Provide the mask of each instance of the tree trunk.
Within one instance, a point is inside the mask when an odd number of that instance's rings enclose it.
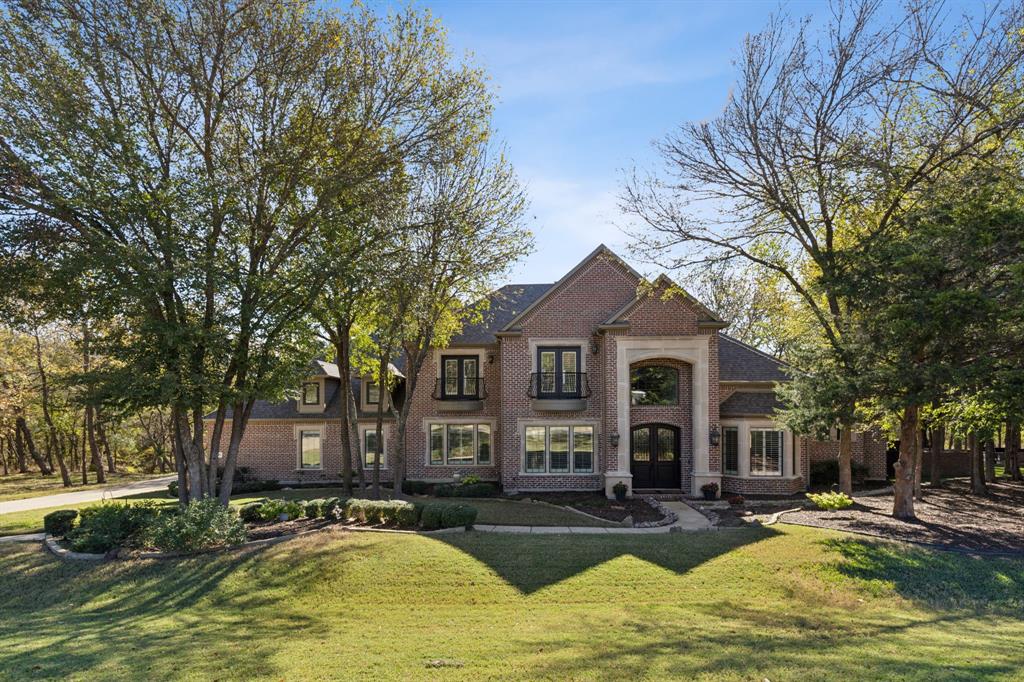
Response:
[[[842,424],[840,433],[839,456],[838,469],[839,467],[839,491],[848,495],[852,495],[852,430],[850,424]]]
[[[43,476],[47,476],[53,473],[47,464],[46,460],[41,456],[37,449],[31,432],[28,428],[24,416],[19,415],[16,419],[16,427],[21,433],[25,449],[36,464]]]
[[[977,495],[987,495],[988,493],[984,475],[984,464],[981,444],[976,434],[972,433],[968,436],[968,446],[970,450],[971,464],[971,493]]]
[[[100,446],[104,453],[107,464],[107,471],[111,473],[117,473],[116,468],[116,464],[113,450],[110,445],[99,411],[97,411],[97,415],[96,432]]]
[[[923,459],[923,437],[924,433],[923,429],[918,429],[915,440],[914,463],[914,492],[915,500],[919,501],[923,501],[922,481]]]
[[[941,458],[944,452],[945,440],[945,428],[940,425],[936,425],[932,430],[930,438],[931,443],[930,452],[930,469],[929,476],[931,484],[933,488],[940,486],[942,477],[941,464]]]
[[[85,421],[83,416],[83,424],[81,442],[80,462],[81,470],[81,478],[83,486],[88,484],[87,442],[87,439]]]
[[[365,497],[367,492],[367,487],[364,464],[364,457],[362,451],[362,444],[359,439],[357,418],[358,410],[355,397],[351,389],[345,392],[349,403],[349,430],[350,444],[356,467],[356,471],[359,482],[360,491],[360,495]]]
[[[372,480],[373,486],[373,499],[380,499],[380,474],[381,460],[384,455],[383,441],[382,440],[384,407],[388,374],[388,355],[382,352],[378,372],[378,398],[375,427],[377,452],[374,459]]]
[[[984,447],[985,469],[985,478],[986,482],[994,482],[996,479],[996,457],[995,444],[994,440],[990,438],[985,441]]]
[[[337,325],[334,331],[336,361],[339,369],[340,385],[339,390],[344,391],[339,402],[340,414],[340,446],[342,457],[342,484],[345,497],[352,497],[352,448],[351,431],[349,427],[350,417],[350,400],[343,398],[347,394],[351,395],[351,370],[349,353],[351,322]]]
[[[13,439],[13,445],[16,455],[19,472],[23,474],[28,472],[27,461],[21,430],[16,427]]]
[[[900,437],[899,458],[895,464],[894,495],[893,516],[898,519],[911,520],[916,518],[914,508],[914,470],[915,452],[919,427],[919,408],[915,406],[906,406],[904,410],[900,427]]]
[[[223,472],[220,483],[219,500],[223,506],[229,506],[233,483],[233,477],[240,443],[255,401],[251,399],[244,403],[236,402],[232,408],[232,427],[227,454],[224,463]]]
[[[106,482],[103,463],[97,442],[95,430],[95,411],[92,405],[87,404],[85,410],[86,436],[91,457],[91,461],[96,473],[96,479],[97,483],[102,484]]]
[[[1015,420],[1009,420],[1007,426],[1006,457],[1006,473],[1013,481],[1021,481],[1021,430],[1020,423]]]
[[[179,413],[178,408],[172,408],[171,415],[172,435],[171,440],[172,448],[174,455],[178,484],[178,494],[179,504],[183,506],[187,504],[189,500],[189,484],[185,459],[180,436],[177,426],[179,418]]]

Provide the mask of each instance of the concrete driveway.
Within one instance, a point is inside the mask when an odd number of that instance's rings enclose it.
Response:
[[[80,504],[141,493],[153,492],[165,489],[170,482],[177,479],[175,474],[158,478],[75,492],[63,493],[17,500],[0,502],[0,514],[26,511],[52,507],[73,507]]]

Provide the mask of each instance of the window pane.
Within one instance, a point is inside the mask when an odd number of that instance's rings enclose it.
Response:
[[[473,454],[473,425],[459,425],[451,424],[447,426],[448,448],[447,458],[449,464],[458,464],[473,463],[474,459]]]
[[[577,392],[577,353],[574,351],[566,351],[562,353],[562,392],[569,394],[573,394]]]
[[[364,431],[364,460],[366,464],[372,466],[376,460],[380,453],[377,443],[377,434],[375,429]]]
[[[631,404],[636,405],[673,405],[678,403],[678,372],[675,368],[662,366],[634,368],[631,372]]]
[[[573,471],[580,473],[591,473],[593,470],[593,427],[587,426],[578,426],[573,428]]]
[[[676,432],[672,429],[662,428],[658,428],[657,432],[658,444],[658,461],[672,461],[675,459],[676,445]]]
[[[464,374],[464,380],[463,395],[472,396],[477,394],[476,380],[477,378],[477,358],[467,358],[463,360]]]
[[[633,430],[632,435],[632,459],[636,461],[650,461],[650,448],[649,429],[644,427]]]
[[[526,427],[526,471],[532,473],[545,472],[545,427]]]
[[[450,395],[456,395],[458,392],[458,359],[447,359],[444,363],[445,394]]]
[[[438,424],[432,424],[430,427],[430,463],[433,465],[439,465],[443,464],[443,452],[444,446],[443,442],[444,436],[444,425]]]
[[[544,393],[555,393],[555,353],[552,351],[540,352],[540,390]]]
[[[735,427],[725,427],[723,435],[723,468],[725,473],[738,473],[738,429]]]
[[[310,405],[314,405],[319,404],[319,383],[313,382],[310,382],[303,384],[303,404]]]
[[[303,431],[300,433],[301,447],[301,468],[321,468],[321,436],[319,431]]]
[[[479,464],[489,464],[491,460],[490,427],[488,424],[481,424],[477,426],[477,448],[478,458],[477,460]]]
[[[371,404],[375,404],[379,403],[380,397],[380,393],[379,386],[373,382],[369,382],[367,385],[367,403]]]
[[[549,471],[553,473],[564,473],[569,471],[569,427],[549,427],[550,449],[550,466]]]
[[[764,431],[765,441],[765,452],[764,461],[765,473],[781,473],[782,453],[782,432],[778,431]]]

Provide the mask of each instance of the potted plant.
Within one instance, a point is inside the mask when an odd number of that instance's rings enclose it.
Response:
[[[714,482],[709,482],[709,483],[702,485],[700,489],[704,496],[705,500],[716,500],[719,488],[718,484]]]
[[[628,488],[624,483],[620,481],[613,486],[613,490],[615,497],[618,502],[625,502]]]

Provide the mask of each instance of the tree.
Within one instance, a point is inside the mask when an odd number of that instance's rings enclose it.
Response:
[[[1017,90],[1024,64],[1024,44],[1017,29],[1024,24],[1024,8],[1018,4],[984,10],[959,22],[947,21],[940,3],[910,2],[902,16],[889,16],[880,0],[833,4],[829,23],[817,34],[808,24],[775,15],[764,30],[745,39],[737,65],[739,80],[722,113],[710,121],[686,124],[657,147],[666,164],[664,176],[632,174],[622,198],[623,208],[641,224],[633,233],[636,252],[668,269],[741,260],[778,274],[814,323],[807,331],[819,337],[843,371],[856,372],[856,358],[843,337],[853,321],[851,303],[829,285],[842,276],[840,255],[852,245],[884,242],[899,227],[902,214],[914,205],[923,186],[957,174],[962,166],[984,157],[1023,126],[1024,102],[1004,96]],[[850,492],[850,442],[840,446],[840,488]],[[847,418],[854,413],[852,404],[842,411]]]

